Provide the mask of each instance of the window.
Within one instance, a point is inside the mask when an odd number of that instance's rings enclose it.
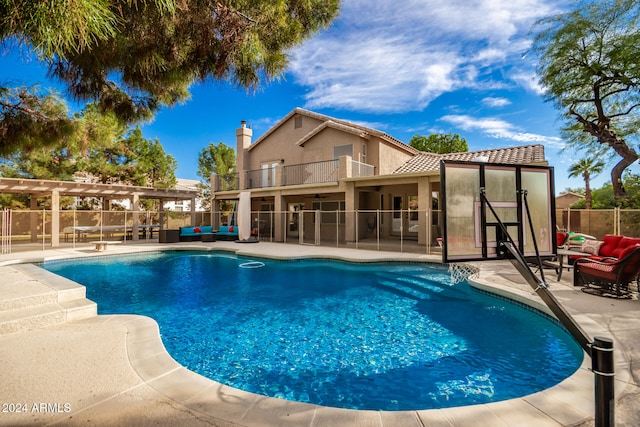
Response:
[[[361,160],[360,160],[362,163],[366,163],[367,153],[367,146],[368,145],[364,144],[362,146],[362,151]]]
[[[351,144],[347,144],[349,145],[345,145],[335,146],[333,150],[334,154],[334,159],[338,159],[342,156],[353,156],[353,145]]]

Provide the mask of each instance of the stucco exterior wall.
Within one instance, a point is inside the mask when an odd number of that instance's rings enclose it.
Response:
[[[303,163],[304,153],[304,149],[294,144],[322,123],[321,121],[311,117],[296,114],[291,117],[285,122],[275,129],[263,140],[249,150],[248,166],[245,170],[255,170],[260,169],[262,164],[268,162],[277,161],[284,159],[284,165],[298,164]],[[301,117],[300,123],[302,127],[296,128],[295,125],[297,116]]]
[[[413,156],[400,150],[396,147],[383,141],[378,145],[378,153],[379,165],[376,165],[376,175],[386,175],[390,174],[406,162]]]
[[[353,153],[352,157],[358,159],[362,149],[361,147],[363,139],[355,135],[334,129],[330,128],[325,128],[304,144],[304,150],[303,163],[308,163],[334,159],[334,147],[345,145],[352,145],[353,149]]]

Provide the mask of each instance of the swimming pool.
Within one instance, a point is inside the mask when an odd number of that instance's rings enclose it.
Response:
[[[87,297],[97,302],[100,313],[131,313],[147,315],[159,322],[163,342],[171,355],[185,367],[222,383],[262,395],[338,407],[361,409],[398,410],[440,408],[491,402],[522,396],[553,386],[575,372],[582,360],[582,350],[562,328],[542,314],[474,289],[466,283],[451,285],[447,270],[439,266],[392,263],[358,264],[326,260],[284,261],[244,258],[225,253],[171,251],[158,253],[43,263],[44,268],[87,286]]]

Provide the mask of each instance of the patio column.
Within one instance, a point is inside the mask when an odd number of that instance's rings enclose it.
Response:
[[[60,215],[60,195],[58,190],[53,190],[51,196],[51,216],[52,214],[51,223],[51,247],[59,247],[60,245],[59,239]]]
[[[345,209],[346,213],[345,218],[345,238],[346,242],[354,242],[356,237],[356,231],[357,221],[355,212],[359,207],[357,203],[357,194],[354,182],[345,182]]]
[[[191,224],[191,226],[196,226],[196,199],[191,197],[190,202]]]
[[[287,225],[286,212],[286,199],[278,192],[274,197],[274,241],[279,242],[284,242],[284,230]]]
[[[428,177],[418,177],[418,204],[419,202],[418,211],[418,245],[429,245],[427,234],[427,230],[430,224],[431,208],[431,200],[430,181]]]

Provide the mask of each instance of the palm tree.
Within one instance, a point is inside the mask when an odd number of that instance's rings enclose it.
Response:
[[[585,182],[585,199],[586,209],[592,209],[592,203],[590,183],[590,179],[592,175],[596,175],[602,172],[605,166],[604,162],[596,157],[592,157],[590,158],[585,158],[572,165],[569,170],[569,177],[576,177],[581,175]]]

